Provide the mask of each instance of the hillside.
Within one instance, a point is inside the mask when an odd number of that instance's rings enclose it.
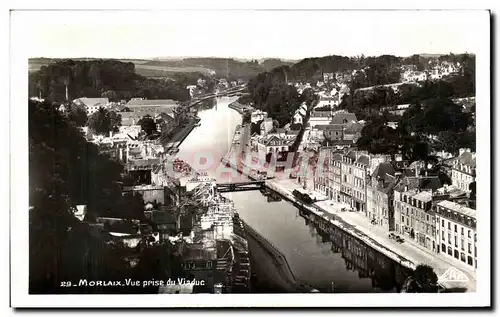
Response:
[[[229,58],[187,58],[181,59],[177,58],[165,59],[120,59],[118,60],[126,63],[130,62],[134,64],[136,73],[139,75],[147,77],[171,77],[177,73],[190,73],[215,74],[218,78],[239,79],[248,79],[253,77],[262,72],[268,71],[276,67],[286,65],[293,65],[293,62],[280,60],[275,58],[262,60],[260,63],[255,60],[240,60]],[[31,58],[28,63],[30,72],[38,71],[42,67],[58,61],[62,61],[64,59],[40,58]],[[73,58],[74,61],[86,61],[99,60],[98,58]]]
[[[65,101],[67,87],[69,100],[81,97],[107,97],[113,100],[129,99],[135,97],[141,97],[149,99],[171,99],[182,101],[189,99],[189,91],[185,88],[189,85],[197,84],[199,78],[205,79],[205,88],[211,92],[215,84],[214,78],[199,72],[174,72],[169,79],[157,79],[144,77],[136,69],[136,65],[132,62],[124,62],[116,60],[102,59],[70,60],[72,59],[59,60],[35,59],[31,65],[40,65],[39,70],[29,72],[29,96],[39,96],[54,101]]]

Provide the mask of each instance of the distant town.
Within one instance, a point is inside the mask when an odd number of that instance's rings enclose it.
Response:
[[[30,140],[30,294],[98,293],[219,293],[472,292],[476,291],[477,251],[476,225],[475,82],[475,56],[470,54],[450,54],[436,57],[414,55],[409,57],[386,55],[375,57],[328,56],[293,62],[245,62],[228,59],[197,59],[195,71],[170,70],[158,60],[138,63],[114,60],[50,60],[30,72],[29,128]],[[331,264],[338,256],[346,264],[338,267]],[[83,278],[104,283],[78,283]],[[198,68],[217,69],[201,73]]]

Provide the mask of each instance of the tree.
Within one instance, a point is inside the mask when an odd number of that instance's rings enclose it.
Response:
[[[48,294],[69,293],[97,293],[101,292],[118,293],[124,291],[119,288],[60,288],[61,280],[76,281],[85,276],[88,280],[122,280],[130,275],[130,268],[120,255],[119,247],[109,245],[106,236],[93,234],[87,225],[78,221],[71,213],[75,205],[86,204],[90,214],[97,214],[99,210],[116,207],[121,198],[121,190],[118,183],[121,178],[122,166],[99,154],[97,147],[91,143],[87,143],[82,133],[48,102],[40,103],[29,101],[28,113],[29,119],[29,198],[30,212],[29,217],[30,293]]]
[[[417,287],[416,292],[421,293],[436,293],[438,288],[437,285],[438,278],[432,267],[425,265],[421,264],[416,267],[413,273],[413,278]]]
[[[242,123],[244,124],[251,123],[251,113],[249,111],[245,111],[242,116]]]
[[[73,104],[68,105],[69,109],[67,111],[67,116],[68,120],[78,127],[82,127],[86,125],[88,120],[87,113],[85,109],[81,106]]]
[[[116,100],[116,96],[117,96],[116,92],[112,90],[108,90],[104,92],[100,95],[103,97],[107,98],[111,100]]]
[[[400,139],[396,130],[384,124],[380,117],[367,124],[361,131],[361,136],[356,143],[357,147],[362,150],[366,150],[370,153],[375,154],[390,154],[394,160],[394,156],[399,152],[400,143]]]
[[[118,132],[121,125],[121,115],[120,115],[113,111],[109,111],[106,109],[101,107],[96,113],[92,114],[88,120],[88,126],[94,133],[99,134],[107,134],[110,132]]]
[[[476,200],[476,181],[475,181],[471,183],[470,183],[469,188],[470,192],[471,190],[469,198],[472,200]]]
[[[139,120],[138,124],[141,126],[142,131],[144,131],[149,137],[155,130],[156,132],[156,124],[152,117],[148,115],[145,116]]]

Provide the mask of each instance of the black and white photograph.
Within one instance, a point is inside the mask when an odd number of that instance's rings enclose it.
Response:
[[[486,10],[343,10],[149,10],[12,10],[10,16],[11,153],[10,172],[11,196],[11,307],[273,307],[490,306],[491,302],[491,268],[490,55],[490,12]]]

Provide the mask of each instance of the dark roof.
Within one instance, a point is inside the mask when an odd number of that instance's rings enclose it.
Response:
[[[387,175],[391,175],[394,176],[396,171],[393,165],[391,162],[382,162],[377,166],[371,176],[377,179],[381,178],[385,179],[386,174]]]
[[[341,161],[342,159],[342,155],[339,153],[334,153],[332,156],[332,160],[337,161]]]
[[[353,149],[352,151],[349,151],[346,156],[352,159],[352,160],[356,160],[356,153]]]
[[[107,98],[91,98],[84,97],[76,99],[75,100],[74,102],[76,103],[80,102],[82,104],[86,106],[95,106],[99,104],[105,105],[105,104],[109,103],[109,99]]]
[[[330,140],[329,139],[328,144],[333,145],[350,145],[354,144],[353,140]]]
[[[343,126],[339,124],[330,124],[326,125],[316,125],[315,128],[319,129],[317,130],[330,131],[341,131],[343,130]]]
[[[168,212],[156,210],[151,211],[151,221],[156,224],[175,224],[176,222],[175,216],[172,212]]]
[[[216,244],[217,250],[217,258],[222,258],[227,255],[232,253],[230,251],[231,245],[231,243],[227,240],[217,240]],[[228,252],[229,250],[229,254]]]
[[[357,160],[357,163],[360,163],[365,165],[369,165],[369,161],[370,161],[369,157],[365,155],[361,155]]]
[[[442,187],[440,179],[436,176],[430,176],[426,177],[423,176],[419,177],[405,177],[396,185],[395,190],[400,192],[404,192],[407,185],[408,190],[415,189],[428,189],[435,190]]]
[[[336,113],[333,117],[331,123],[332,124],[343,124],[348,123],[353,121],[357,122],[357,119],[354,113],[346,113],[342,112],[340,113]]]
[[[355,123],[349,123],[346,127],[344,131],[345,133],[349,134],[353,134],[361,132],[363,125],[353,122]]]
[[[458,157],[458,161],[463,164],[471,166],[475,166],[476,165],[476,161],[475,157],[471,152],[467,151],[465,152],[464,152]]]
[[[126,107],[132,107],[151,106],[156,106],[173,107],[177,106],[177,102],[171,99],[158,99],[154,100],[133,100],[129,101],[126,105]]]

